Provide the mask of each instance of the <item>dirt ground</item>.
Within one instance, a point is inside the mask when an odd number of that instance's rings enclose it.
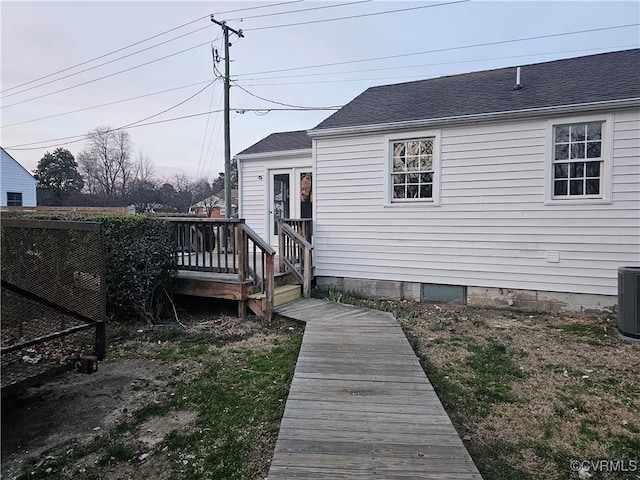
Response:
[[[587,315],[533,314],[514,311],[470,309],[403,302],[388,302],[392,307],[401,309],[409,315],[399,319],[418,341],[421,353],[428,358],[435,370],[427,373],[433,383],[454,389],[449,399],[450,406],[459,403],[459,411],[448,410],[476,461],[484,470],[495,474],[484,478],[574,478],[568,468],[569,458],[589,459],[625,456],[637,444],[640,408],[637,386],[640,380],[637,364],[640,352],[640,343],[623,342],[616,337],[612,315]],[[111,352],[110,360],[101,364],[97,373],[90,375],[71,373],[39,387],[29,389],[2,403],[2,479],[15,480],[27,463],[32,468],[61,456],[106,434],[134,412],[157,401],[167,394],[168,381],[197,374],[199,367],[197,358],[179,363],[129,355],[129,351],[151,351],[154,346],[142,328]],[[85,478],[123,479],[168,478],[167,456],[149,454],[173,432],[185,431],[192,427],[197,414],[187,409],[151,417],[134,431],[137,462],[144,462],[144,469],[116,468],[101,470],[105,476]],[[475,408],[484,408],[483,414],[473,413],[460,402],[475,395],[487,385],[475,384],[470,359],[498,342],[505,347],[504,353],[524,374],[509,381],[508,399],[479,400]],[[180,316],[192,334],[210,328],[231,339],[231,348],[259,349],[274,343],[283,335],[267,330],[257,322],[243,321],[228,315],[213,317],[204,310]],[[100,462],[100,457],[93,453],[72,466],[76,472],[88,471]],[[268,458],[259,458],[257,470],[263,479],[268,469]],[[74,478],[70,471],[59,477],[52,471],[52,478]]]
[[[108,480],[124,479],[169,478],[171,468],[167,468],[167,456],[155,451],[171,433],[188,431],[193,426],[198,413],[188,409],[152,416],[130,434],[135,454],[134,462],[117,464],[115,469],[104,465],[105,449],[81,457],[59,471],[45,466],[62,459],[103,437],[106,445],[109,433],[142,409],[160,403],[172,394],[171,384],[188,381],[204,370],[206,362],[196,355],[173,361],[171,349],[200,348],[196,340],[189,348],[177,342],[153,340],[166,326],[120,326],[118,336],[125,335],[110,346],[106,360],[100,363],[97,372],[89,375],[70,372],[37,387],[32,387],[2,401],[1,446],[1,479],[13,480],[43,466],[45,475],[38,471],[35,477],[68,478],[96,478]],[[196,339],[198,335],[214,331],[217,344],[216,357],[224,356],[225,349],[235,352],[267,350],[284,338],[295,327],[278,325],[266,326],[255,320],[243,320],[212,310],[204,304],[180,313],[180,321],[186,326],[180,330]],[[255,468],[266,471],[268,467],[268,458],[259,460],[264,464]],[[186,465],[190,459],[180,459]]]

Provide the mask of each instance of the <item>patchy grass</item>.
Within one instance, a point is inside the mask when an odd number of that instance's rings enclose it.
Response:
[[[149,329],[145,327],[113,326],[110,332],[111,343],[106,363],[111,369],[126,361],[152,365],[160,374],[152,379],[132,382],[126,390],[131,397],[138,399],[134,408],[124,408],[124,414],[109,428],[100,429],[88,440],[74,440],[50,447],[39,457],[25,459],[19,480],[52,478],[81,480],[130,478],[135,479],[262,479],[266,477],[302,337],[301,327],[282,323],[267,324],[256,319],[240,320],[228,316],[189,325],[186,329],[176,325]]]
[[[478,309],[453,306],[362,299],[346,293],[315,292],[317,296],[338,298],[343,302],[393,313],[400,322],[427,375],[483,476],[487,480],[557,480],[587,478],[594,480],[640,479],[640,371],[638,367],[640,343],[623,342],[616,334],[612,315],[549,314],[500,310]],[[572,460],[596,462],[600,460],[622,461],[628,467],[637,461],[637,471],[590,471],[591,477],[581,477],[572,468]]]

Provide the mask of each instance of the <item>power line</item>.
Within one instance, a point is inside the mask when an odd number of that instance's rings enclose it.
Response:
[[[210,14],[200,17],[178,26],[151,36],[136,42],[98,56],[55,72],[43,76],[3,90],[1,93],[15,89],[38,81],[73,69],[122,51],[166,34],[210,17]],[[280,3],[250,7],[219,12],[216,15],[266,8],[289,4],[298,3],[304,0],[291,0],[293,1],[280,2]]]
[[[26,103],[38,99],[59,93],[88,84],[134,70],[165,59],[178,55],[202,46],[211,43],[211,40],[208,41],[171,54],[140,64],[134,66],[120,71],[74,85],[55,91],[10,104],[1,106],[0,109],[8,108],[14,106]]]
[[[287,78],[310,77],[359,73],[391,70],[408,69],[437,66],[491,61],[508,59],[561,54],[583,52],[606,51],[637,47],[637,45],[621,45],[586,49],[569,50],[539,53],[485,58],[480,59],[460,60],[445,62],[437,62],[425,64],[374,68],[369,69],[347,70],[332,72],[320,72],[303,74],[262,77],[248,78],[243,78],[243,81],[254,81],[280,79]],[[276,85],[274,84],[264,84],[267,85]]]
[[[159,91],[119,100],[83,108],[75,110],[33,119],[15,123],[1,126],[0,128],[6,129],[7,128],[34,122],[72,114],[94,109],[104,107],[148,97],[170,92],[182,89],[209,83],[209,80],[205,81],[190,84]]]
[[[127,128],[131,128],[137,126],[145,121],[163,114],[178,107],[189,101],[217,81],[217,78],[208,83],[205,87],[201,89],[184,100],[162,111],[155,114],[117,128],[108,130],[106,133],[110,133]],[[76,143],[87,138],[89,134],[82,134],[80,135],[76,135],[47,140],[21,144],[6,148],[6,149],[27,150],[43,148],[49,148],[44,146],[22,149],[24,148],[15,148],[18,147],[36,145],[42,143],[56,142],[58,141],[76,139],[62,144],[63,145],[67,145],[72,143]]]
[[[78,135],[47,140],[4,147],[5,150],[33,150],[49,148],[75,143],[86,138],[87,134]],[[203,112],[177,117],[151,122],[136,124],[126,128],[135,128],[160,124],[199,117],[213,113],[219,113],[225,111],[223,109]],[[249,112],[272,112],[277,111],[281,112],[288,111],[309,111],[309,109],[287,108],[269,108],[265,109],[253,108],[232,108],[232,110],[244,113]],[[54,143],[49,145],[33,147],[27,147],[41,143],[56,142],[68,139],[77,138],[82,137],[78,140],[62,143]],[[123,127],[118,127],[110,130],[106,133],[110,133],[125,128]],[[313,110],[321,111],[327,109],[321,108],[317,108]]]
[[[457,0],[438,4],[436,4],[413,7],[377,12],[340,17],[327,19],[306,21],[287,24],[265,26],[246,29],[244,31],[254,31],[295,26],[307,25],[312,24],[359,18],[382,15],[388,14],[422,9],[436,7],[468,2],[471,0]]]
[[[274,16],[291,14],[296,13],[312,11],[331,8],[342,7],[351,5],[371,2],[373,0],[359,0],[346,3],[341,3],[328,5],[288,11],[248,16],[232,18],[226,21],[235,21],[239,20],[243,21],[248,19],[261,18]]]
[[[333,110],[339,110],[342,106],[322,107],[312,107],[296,105],[289,104],[273,100],[268,99],[257,95],[251,92],[237,83],[236,81],[233,81],[234,85],[236,86],[248,94],[258,99],[283,106],[301,109],[313,110],[315,109],[322,108],[328,110],[332,109]]]
[[[252,75],[256,75],[285,72],[331,66],[341,65],[399,58],[451,51],[465,49],[490,46],[534,40],[586,33],[633,27],[640,25],[640,23],[629,24],[566,32],[504,40],[474,44],[431,50],[377,57],[319,64],[270,70],[266,71],[235,74],[236,78]]]
[[[179,36],[134,52],[99,64],[52,80],[12,93],[2,96],[5,98],[38,88],[50,84],[75,76],[118,61],[138,54],[187,36],[201,31],[210,27],[211,25],[206,26]]]

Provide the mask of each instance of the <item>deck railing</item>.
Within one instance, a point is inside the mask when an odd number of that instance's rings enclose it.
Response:
[[[174,225],[177,245],[177,264],[179,270],[184,270],[234,274],[239,272],[236,242],[240,225],[245,221],[238,219],[216,219],[171,217],[165,219]]]
[[[276,252],[261,237],[245,224],[244,219],[221,219],[165,217],[175,228],[177,266],[179,270],[218,273],[236,274],[239,283],[253,282],[266,297],[266,318],[270,318],[273,309],[275,262]]]
[[[311,294],[311,285],[313,277],[313,272],[312,255],[313,247],[310,241],[311,236],[311,220],[301,220],[281,219],[278,224],[279,228],[279,266],[280,272],[291,271],[303,285],[303,296],[308,299]],[[305,238],[308,235],[309,240]]]
[[[290,226],[309,243],[312,244],[313,233],[312,228],[313,226],[312,219],[308,218],[300,219],[285,218],[287,219],[281,219],[280,221]]]

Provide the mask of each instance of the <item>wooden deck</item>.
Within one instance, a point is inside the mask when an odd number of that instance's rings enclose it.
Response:
[[[275,312],[282,316],[306,322],[305,332],[269,473],[268,480],[293,479],[375,479],[482,480],[480,475],[422,369],[400,326],[391,314],[342,305],[315,299],[303,299],[276,308]]]

